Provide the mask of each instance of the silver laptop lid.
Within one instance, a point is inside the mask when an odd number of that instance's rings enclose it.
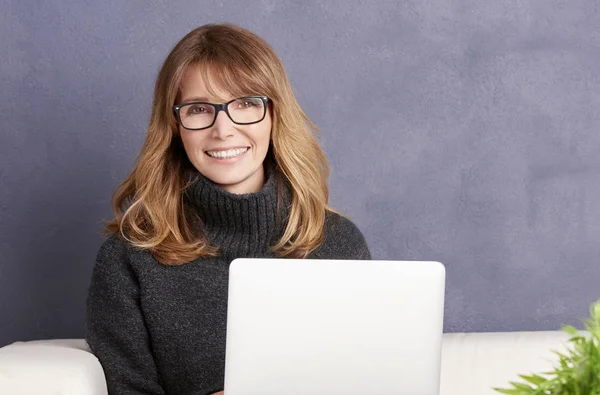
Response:
[[[445,268],[440,262],[408,261],[363,261],[268,259],[236,259],[230,265],[225,383],[225,395],[243,395],[386,394],[437,395],[439,390],[441,342],[443,323]]]

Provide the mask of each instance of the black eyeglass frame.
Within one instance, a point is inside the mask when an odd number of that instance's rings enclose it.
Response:
[[[232,122],[238,125],[248,125],[262,122],[266,116],[267,108],[270,99],[266,96],[246,96],[237,98],[225,103],[217,104],[206,102],[193,102],[178,104],[173,106],[173,110],[179,123],[184,129],[191,130],[202,130],[207,129],[213,126],[220,111],[224,111]],[[229,104],[242,99],[262,99],[264,111],[262,116],[259,120],[252,122],[241,123],[233,120],[228,110]],[[182,121],[180,111],[182,107],[196,104],[211,105],[215,110],[213,120],[210,125],[202,128],[186,128]]]

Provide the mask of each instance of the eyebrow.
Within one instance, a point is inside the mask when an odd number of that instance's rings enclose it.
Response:
[[[185,103],[194,102],[209,102],[209,100],[207,97],[203,97],[195,96],[193,97],[187,97],[181,101]]]

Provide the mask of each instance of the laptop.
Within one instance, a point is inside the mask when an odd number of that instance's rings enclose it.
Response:
[[[438,395],[439,390],[445,283],[445,269],[442,263],[425,261],[376,261],[242,258],[234,260],[230,267],[224,391],[226,395],[352,395],[376,394]]]

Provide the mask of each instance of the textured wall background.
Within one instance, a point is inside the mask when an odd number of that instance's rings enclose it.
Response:
[[[587,314],[588,303],[599,297],[600,179],[600,7],[595,0],[554,1],[538,0],[479,2],[466,0],[394,1],[197,1],[3,1],[0,13],[0,287],[0,346],[16,340],[83,336],[85,297],[97,249],[102,241],[102,220],[110,217],[109,196],[128,171],[144,137],[155,74],[173,44],[192,28],[210,22],[235,22],[256,32],[272,44],[284,61],[301,104],[323,131],[322,140],[332,167],[332,206],[350,214],[365,234],[375,259],[439,259],[448,269],[445,331],[492,331],[556,329],[565,322],[576,323]]]

